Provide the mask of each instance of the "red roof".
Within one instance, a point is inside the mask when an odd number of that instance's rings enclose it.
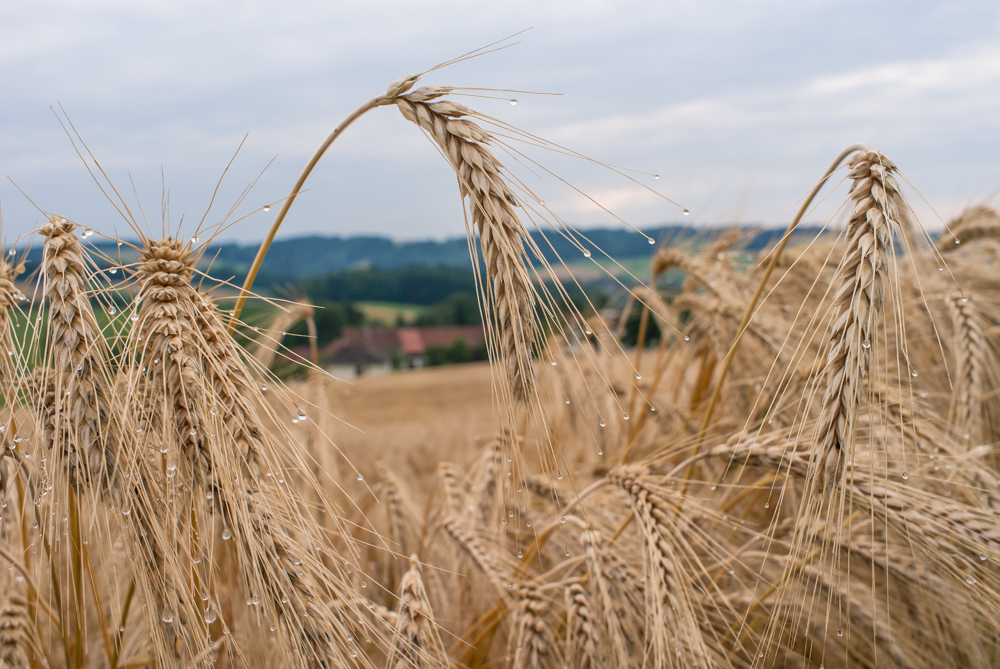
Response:
[[[349,346],[360,344],[386,352],[397,350],[408,356],[424,355],[428,346],[449,346],[459,339],[464,339],[471,349],[477,348],[486,337],[482,326],[452,326],[450,327],[408,327],[394,328],[348,327],[343,328],[340,338],[327,347],[323,353],[328,355]]]
[[[418,328],[398,328],[396,331],[400,350],[406,355],[423,355],[426,349],[424,341]]]

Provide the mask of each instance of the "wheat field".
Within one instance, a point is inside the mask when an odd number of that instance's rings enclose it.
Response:
[[[547,266],[523,224],[530,197],[493,153],[502,141],[484,129],[492,120],[445,98],[454,88],[416,85],[417,75],[401,79],[359,111],[394,105],[426,134],[453,168],[469,210],[469,231],[492,363],[345,382],[312,367],[302,380],[284,383],[268,371],[292,322],[313,317],[309,306],[284,306],[270,328],[243,329],[258,340],[246,349],[232,337],[243,303],[219,294],[198,263],[211,238],[156,236],[125,214],[138,240],[128,262],[86,245],[93,231],[53,214],[39,231],[45,261],[29,273],[14,251],[0,259],[0,364],[3,383],[0,666],[16,667],[993,667],[1000,663],[1000,461],[996,455],[1000,277],[996,270],[1000,218],[987,206],[968,210],[937,239],[927,236],[908,207],[894,162],[864,145],[851,146],[830,168],[830,187],[844,202],[842,221],[806,244],[780,244],[741,267],[741,230],[729,231],[699,253],[660,247],[652,256],[649,282],[628,287],[640,313],[639,347],[626,350],[602,319],[541,279],[564,270]],[[669,272],[683,272],[683,290],[668,296],[656,280]],[[651,321],[663,333],[657,346],[643,347]],[[309,173],[310,165],[283,205],[277,228]],[[355,116],[335,131],[314,162]],[[589,255],[585,236],[572,236]]]

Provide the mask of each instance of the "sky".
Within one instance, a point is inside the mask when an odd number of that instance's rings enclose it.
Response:
[[[126,220],[98,188],[51,108],[62,108],[143,227],[191,235],[204,216],[204,233],[251,245],[263,237],[283,199],[311,154],[341,119],[402,75],[423,70],[519,32],[514,46],[430,73],[421,83],[541,93],[476,92],[455,100],[588,159],[512,144],[529,157],[497,152],[512,174],[544,200],[551,215],[581,228],[632,225],[641,229],[679,222],[709,226],[738,223],[784,225],[839,150],[860,140],[892,157],[902,172],[906,197],[925,227],[933,230],[971,204],[1000,204],[1000,7],[996,0],[925,2],[648,0],[353,2],[302,0],[295,3],[232,1],[41,0],[0,3],[0,177],[0,211],[7,242],[41,226],[44,212],[59,214],[104,234],[131,237]],[[278,236],[375,234],[404,240],[453,238],[466,230],[455,178],[430,141],[392,107],[373,110],[348,129],[323,158]],[[808,218],[813,222],[833,220],[847,189],[841,183]],[[244,138],[211,208],[212,193]],[[239,221],[219,231],[221,221]]]

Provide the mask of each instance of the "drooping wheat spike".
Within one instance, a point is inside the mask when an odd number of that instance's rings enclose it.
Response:
[[[184,502],[164,509],[162,501],[150,510],[153,516],[180,512],[181,536],[194,535],[189,547],[196,554],[207,550],[208,538],[195,530],[193,517],[204,527],[219,512],[226,526],[223,539],[232,539],[232,550],[248,597],[260,601],[282,622],[293,650],[285,659],[296,665],[365,664],[345,621],[326,604],[328,599],[338,600],[340,609],[354,605],[338,568],[325,568],[316,551],[326,543],[313,518],[301,508],[302,498],[284,482],[285,457],[298,471],[309,471],[300,454],[280,442],[282,435],[265,427],[260,415],[265,403],[247,368],[238,345],[227,332],[213,304],[191,285],[195,258],[191,245],[172,239],[146,242],[136,274],[141,300],[129,346],[137,353],[132,373],[144,381],[133,384],[150,394],[138,404],[154,409],[149,421],[165,437],[167,479],[155,472],[148,473],[170,489],[170,479],[183,475],[184,486],[170,491]]]
[[[595,612],[591,605],[589,594],[583,586],[578,583],[574,583],[567,587],[565,593],[567,614],[566,629],[566,661],[568,665],[585,669],[595,669],[600,666],[598,653],[599,639],[599,627],[594,617]]]
[[[417,555],[410,555],[410,568],[404,575],[400,585],[399,608],[390,657],[387,666],[393,669],[399,669],[433,667],[449,667],[449,662],[437,628],[420,573]]]
[[[946,298],[946,303],[954,325],[954,358],[955,362],[953,402],[954,412],[954,424],[959,434],[970,434],[974,439],[973,443],[978,444],[984,435],[980,409],[985,389],[986,374],[990,362],[987,342],[984,336],[981,320],[975,308],[965,294],[955,294]]]
[[[966,210],[956,219],[950,222],[946,230],[938,240],[937,246],[940,253],[952,252],[964,247],[963,245],[982,239],[995,239],[1000,238],[1000,217],[995,210],[984,205],[980,205]]]
[[[508,649],[513,648],[513,656],[510,666],[514,669],[542,669],[552,666],[561,666],[558,650],[554,642],[554,635],[548,620],[550,613],[550,602],[539,587],[529,586],[521,589],[517,598],[511,626],[511,641],[508,645]]]
[[[846,462],[853,457],[853,430],[855,417],[862,400],[864,381],[869,371],[872,346],[876,343],[877,327],[883,309],[885,285],[889,268],[893,230],[898,226],[898,202],[902,201],[897,182],[892,175],[896,170],[895,164],[879,152],[870,150],[856,154],[849,162],[853,182],[850,193],[854,208],[845,233],[848,249],[838,268],[826,365],[827,380],[817,432],[816,457],[816,482],[821,491],[831,491],[842,478]]]
[[[474,114],[469,108],[449,101],[430,102],[452,91],[449,87],[426,86],[394,99],[403,116],[426,131],[438,145],[458,176],[462,197],[469,197],[473,223],[477,229],[488,276],[492,284],[491,305],[499,345],[497,349],[501,365],[506,368],[510,397],[516,402],[525,402],[531,397],[533,385],[532,350],[535,293],[525,263],[524,241],[527,233],[516,212],[517,201],[503,176],[503,167],[489,148],[491,136],[475,123],[462,117]]]
[[[692,582],[684,572],[678,542],[680,535],[679,525],[684,522],[684,517],[678,517],[677,508],[666,501],[652,489],[646,479],[649,471],[639,466],[626,466],[609,472],[608,479],[623,489],[628,494],[641,534],[646,554],[646,590],[647,641],[653,667],[710,667],[713,661],[699,626],[701,617],[697,615]]]
[[[53,450],[53,459],[75,487],[95,491],[107,489],[114,481],[117,458],[117,430],[113,425],[106,373],[107,357],[105,341],[90,304],[90,296],[87,291],[88,276],[82,247],[74,231],[74,224],[61,217],[52,216],[41,230],[45,238],[42,268],[49,311],[49,354],[53,385],[60,407],[44,436],[49,448]]]

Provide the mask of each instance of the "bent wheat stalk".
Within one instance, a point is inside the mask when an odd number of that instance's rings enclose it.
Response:
[[[424,129],[439,146],[458,176],[462,197],[469,196],[473,221],[477,229],[492,289],[484,308],[491,312],[499,345],[497,349],[501,364],[507,368],[509,397],[515,402],[527,402],[531,395],[533,376],[531,367],[534,321],[534,292],[525,262],[523,239],[528,235],[514,209],[517,202],[501,174],[502,165],[488,148],[491,136],[475,123],[461,117],[475,114],[472,110],[453,102],[430,102],[453,91],[452,87],[426,86],[407,94],[420,76],[412,75],[393,82],[385,94],[374,98],[351,114],[323,143],[303,171],[261,246],[247,276],[227,328],[232,332],[267,251],[288,210],[318,161],[341,132],[362,115],[377,107],[395,104],[407,119]]]

